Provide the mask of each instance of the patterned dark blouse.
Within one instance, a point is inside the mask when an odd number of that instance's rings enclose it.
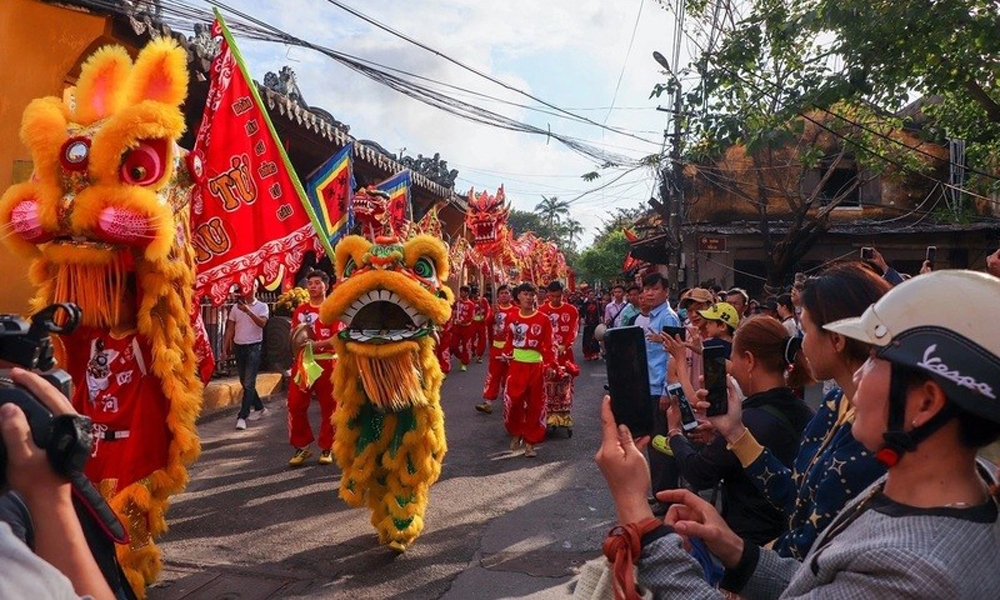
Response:
[[[816,538],[851,499],[864,490],[885,473],[885,469],[851,434],[853,412],[839,387],[826,394],[822,404],[803,432],[801,444],[792,470],[786,467],[764,447],[750,464],[744,463],[745,470],[765,497],[788,517],[789,526],[787,531],[776,539],[772,547],[781,556],[792,557],[803,560]]]

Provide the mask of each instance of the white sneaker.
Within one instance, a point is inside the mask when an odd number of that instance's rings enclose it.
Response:
[[[242,418],[238,418],[236,424],[236,429],[239,430],[246,430],[247,428],[247,424],[246,420]]]
[[[252,411],[248,417],[248,421],[256,421],[262,418],[269,416],[270,411],[266,406],[260,410]]]

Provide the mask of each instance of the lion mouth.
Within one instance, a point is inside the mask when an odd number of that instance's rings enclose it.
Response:
[[[374,214],[380,206],[374,201],[362,195],[355,197],[352,206],[356,214],[359,213],[369,216]]]
[[[371,291],[355,300],[343,313],[340,319],[347,327],[340,334],[341,338],[358,342],[375,343],[397,342],[426,335],[430,332],[429,318],[422,314],[403,298],[394,292],[382,289]]]
[[[98,250],[114,250],[119,249],[117,245],[107,242],[95,240],[82,236],[58,236],[49,241],[51,244],[70,246],[78,248],[86,248]]]

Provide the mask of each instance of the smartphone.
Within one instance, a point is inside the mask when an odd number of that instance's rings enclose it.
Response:
[[[704,382],[708,395],[707,401],[710,405],[706,411],[706,415],[711,416],[726,414],[728,410],[728,394],[726,364],[725,349],[717,346],[710,346],[703,349],[703,362]]]
[[[936,259],[937,247],[935,246],[927,246],[926,251],[925,260],[929,262],[933,265]]]
[[[653,434],[654,412],[659,406],[651,400],[645,337],[643,328],[635,326],[608,329],[604,337],[609,394],[611,398],[611,406],[617,423],[627,425],[634,437]]]
[[[671,337],[672,338],[675,336],[680,336],[681,341],[686,339],[687,329],[684,327],[666,326],[662,326],[662,333]]]
[[[668,394],[675,395],[678,399],[678,404],[682,421],[682,427],[684,431],[690,431],[696,429],[699,424],[692,408],[684,393],[682,384],[678,383],[673,383],[668,386],[667,390]]]
[[[872,260],[874,257],[874,247],[861,247],[861,260]]]

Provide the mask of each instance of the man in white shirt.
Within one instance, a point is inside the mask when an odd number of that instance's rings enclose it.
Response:
[[[241,408],[237,418],[236,429],[244,431],[247,427],[247,419],[256,420],[268,414],[256,390],[256,381],[261,359],[264,326],[269,316],[269,309],[267,305],[256,298],[258,283],[255,279],[248,289],[231,310],[229,314],[224,345],[224,355],[235,355],[239,377],[243,390],[243,394]],[[251,406],[255,415],[250,415]]]

